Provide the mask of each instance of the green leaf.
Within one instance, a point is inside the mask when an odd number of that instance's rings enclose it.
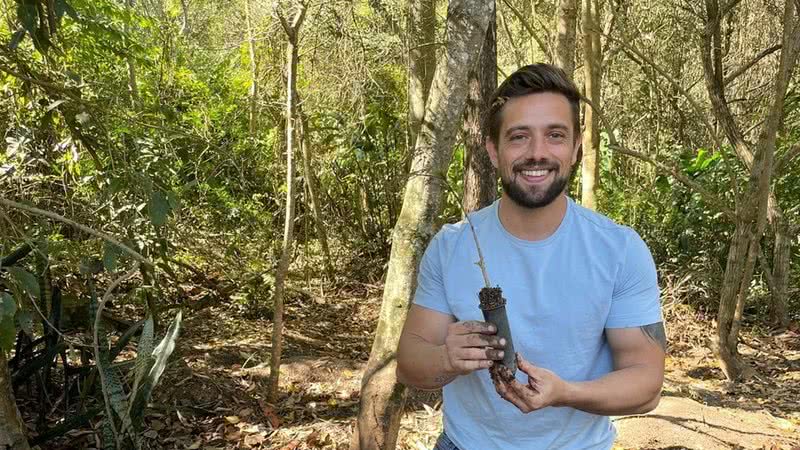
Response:
[[[18,267],[12,267],[14,266],[5,268],[16,280],[27,293],[33,297],[38,299],[40,295],[39,286],[37,279],[34,275],[27,271]]]
[[[151,354],[156,358],[150,370],[143,380],[140,388],[135,393],[134,399],[131,405],[131,412],[130,416],[131,420],[134,424],[141,424],[144,416],[144,410],[151,395],[153,389],[157,384],[166,367],[168,359],[175,347],[175,343],[179,332],[182,317],[182,313],[180,310],[171,324],[164,337]]]
[[[4,318],[9,316],[13,319],[17,309],[17,304],[13,297],[7,293],[4,292],[0,294],[0,318]]]
[[[4,316],[0,321],[0,350],[7,352],[11,351],[14,346],[16,335],[16,329],[14,325],[14,320],[13,316]]]
[[[8,293],[2,293],[0,296],[0,349],[7,352],[13,348],[16,334],[16,329],[14,323],[14,315],[17,308],[16,302]]]
[[[170,210],[170,205],[164,193],[160,191],[154,191],[150,197],[147,205],[150,218],[152,223],[156,226],[162,226],[166,223]]]
[[[107,271],[112,272],[116,270],[117,265],[117,261],[121,254],[122,254],[122,250],[116,245],[110,242],[106,241],[104,243],[104,249],[103,264]]]

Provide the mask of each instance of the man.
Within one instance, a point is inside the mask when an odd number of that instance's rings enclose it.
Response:
[[[494,386],[486,369],[503,357],[505,341],[498,338],[493,327],[482,321],[477,294],[483,285],[475,245],[466,222],[446,226],[433,238],[421,262],[416,294],[400,339],[397,372],[400,382],[423,389],[443,388],[444,431],[436,447],[441,450],[540,449],[611,449],[616,434],[608,416],[649,412],[658,404],[663,377],[666,340],[661,315],[656,270],[651,254],[637,233],[575,203],[564,194],[580,149],[579,92],[560,69],[540,63],[519,69],[497,89],[485,124],[486,148],[502,180],[503,196],[492,205],[471,215],[491,282],[502,288],[519,367],[515,380]]]

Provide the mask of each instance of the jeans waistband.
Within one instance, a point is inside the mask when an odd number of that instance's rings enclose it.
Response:
[[[439,437],[433,450],[460,450],[449,438],[443,431]]]

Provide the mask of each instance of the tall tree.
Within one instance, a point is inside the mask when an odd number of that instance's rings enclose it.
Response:
[[[574,77],[576,38],[576,31],[578,12],[580,0],[559,0],[556,21],[557,35],[556,33],[554,59],[555,65],[563,69],[569,77]]]
[[[128,53],[126,60],[128,75],[128,88],[131,102],[134,106],[140,102],[139,92],[137,82],[135,61],[132,54]],[[128,19],[124,23],[124,33],[129,39],[131,30]],[[125,4],[127,9],[132,12],[135,6],[135,0],[127,0]]]
[[[487,0],[451,0],[448,7],[447,46],[437,67],[427,104],[423,122],[415,147],[410,176],[406,186],[402,209],[393,233],[391,254],[377,329],[369,360],[362,381],[361,400],[357,424],[351,443],[351,450],[391,449],[395,447],[406,391],[405,387],[397,383],[395,355],[401,330],[415,289],[419,261],[427,244],[435,231],[434,223],[442,208],[444,174],[451,160],[454,142],[459,129],[467,94],[467,69],[473,66],[486,35],[487,25],[495,3]]]
[[[751,159],[748,181],[737,201],[735,213],[735,227],[730,246],[720,295],[715,350],[726,378],[734,381],[747,373],[747,367],[740,357],[738,351],[739,332],[745,301],[748,295],[757,256],[760,250],[760,241],[766,225],[777,133],[781,124],[786,91],[800,50],[800,34],[797,5],[795,1],[786,1],[783,14],[783,30],[780,56],[767,111],[761,126],[757,143],[751,148],[733,114],[727,99],[723,63],[724,45],[721,26],[723,20],[735,6],[736,2],[721,7],[718,0],[705,0],[705,22],[701,42],[701,53],[705,83],[713,108],[714,115],[739,158],[744,161]]]
[[[592,104],[598,105],[600,101],[600,78],[602,60],[599,36],[600,19],[597,0],[583,0],[583,11],[582,18],[584,86],[584,95],[591,100]],[[600,184],[599,169],[599,150],[600,134],[598,117],[591,108],[585,108],[581,166],[581,205],[591,209],[597,209],[596,196]]]
[[[408,84],[409,120],[409,148],[415,148],[417,136],[424,117],[426,104],[434,74],[436,65],[436,0],[408,0],[408,32],[409,57],[408,65],[409,69]]]
[[[469,72],[469,88],[464,117],[463,131],[465,145],[463,193],[462,207],[466,213],[482,208],[490,204],[496,198],[497,190],[496,173],[486,150],[482,133],[482,119],[490,106],[488,102],[497,86],[496,14],[493,8],[478,62],[474,68]]]
[[[279,376],[282,348],[282,336],[285,283],[291,258],[295,210],[295,185],[294,181],[295,171],[294,153],[297,139],[295,134],[296,108],[295,100],[297,96],[296,89],[297,77],[299,33],[307,11],[305,3],[300,2],[290,23],[284,16],[276,3],[275,12],[287,36],[287,50],[286,73],[287,86],[286,105],[286,121],[287,183],[286,206],[282,252],[276,274],[274,300],[274,312],[272,336],[272,348],[270,366],[270,375],[268,396],[272,400],[277,398],[279,382]]]

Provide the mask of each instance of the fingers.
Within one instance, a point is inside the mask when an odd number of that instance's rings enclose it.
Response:
[[[475,333],[488,334],[496,334],[496,327],[493,325],[486,322],[476,321],[466,321],[464,322],[457,322],[451,325],[455,331],[459,334],[471,334]]]
[[[527,389],[515,380],[509,383],[500,382],[495,383],[496,390],[500,396],[514,405],[521,411],[524,413],[528,413],[533,410],[525,400],[524,390]]]

